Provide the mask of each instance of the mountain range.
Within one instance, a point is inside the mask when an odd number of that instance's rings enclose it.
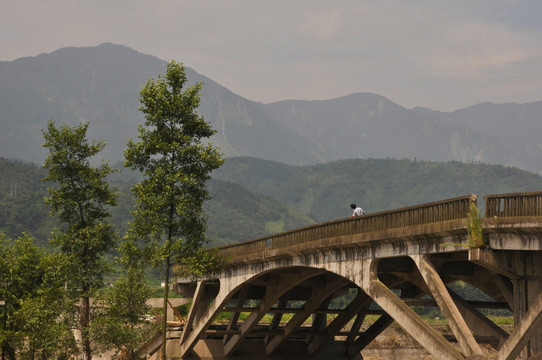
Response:
[[[293,165],[310,165],[345,159],[392,158],[430,161],[499,164],[516,167],[536,173],[542,173],[542,101],[525,104],[501,104],[483,103],[449,113],[423,108],[407,109],[379,95],[368,93],[358,93],[334,99],[319,101],[289,100],[266,104],[255,102],[234,93],[223,86],[190,68],[185,67],[189,83],[204,82],[199,112],[218,130],[211,140],[227,157],[248,156]],[[165,73],[165,61],[120,45],[105,43],[98,46],[78,48],[63,48],[48,54],[0,62],[0,156],[41,164],[45,158],[42,131],[51,117],[55,122],[70,124],[89,121],[88,136],[92,139],[103,139],[107,144],[102,156],[114,163],[121,161],[127,138],[137,136],[137,126],[143,122],[143,115],[139,110],[138,93],[147,80]]]

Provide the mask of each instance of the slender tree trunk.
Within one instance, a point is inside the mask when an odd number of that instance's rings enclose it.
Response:
[[[4,303],[3,305],[2,318],[2,326],[1,330],[6,330],[7,324],[7,314],[6,316],[7,308],[7,303]],[[5,346],[6,345],[2,344],[1,349],[0,359],[3,360],[5,360]]]
[[[163,297],[164,295],[163,311],[162,334],[162,339],[161,356],[162,360],[167,360],[166,348],[167,326],[168,295],[169,291],[169,284],[170,262],[170,257],[168,256],[165,260],[165,283]]]
[[[91,360],[92,358],[90,339],[88,335],[88,329],[90,322],[90,298],[86,295],[82,300],[81,326],[82,336],[82,341],[84,357],[85,360]]]

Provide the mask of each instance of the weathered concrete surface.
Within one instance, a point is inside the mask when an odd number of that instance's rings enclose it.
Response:
[[[389,313],[393,313],[393,318],[413,333],[418,333],[417,339],[442,359],[460,359],[465,358],[440,335],[434,331],[406,305],[394,295],[382,295],[388,290],[385,285],[379,286],[379,282],[369,270],[373,263],[375,254],[397,254],[397,249],[392,242],[378,244],[370,249],[358,247],[351,249],[342,248],[327,252],[320,250],[307,254],[293,253],[287,258],[283,257],[257,264],[249,263],[228,269],[221,279],[219,296],[205,313],[185,342],[181,346],[181,353],[187,356],[196,344],[200,336],[209,326],[213,317],[226,300],[233,296],[233,292],[249,280],[250,274],[264,274],[274,270],[300,268],[305,268],[315,270],[324,267],[328,272],[349,280],[363,289],[366,293]],[[408,253],[418,254],[422,251],[426,251],[428,243],[420,247],[416,240],[411,243],[403,243],[401,249],[403,254]],[[457,250],[457,246],[443,246],[433,243],[431,247],[442,252]],[[275,302],[285,291],[275,288],[269,292],[274,294],[271,304]],[[225,347],[227,353],[233,354],[231,345]],[[240,344],[240,336],[236,336],[233,344]],[[252,326],[256,323],[251,320],[245,327]],[[300,281],[303,277],[296,276]],[[263,315],[254,315],[254,320],[258,316]],[[242,334],[248,332],[242,330]]]
[[[460,345],[462,352],[470,356],[483,356],[484,354],[479,346],[476,342],[472,333],[459,311],[455,303],[447,290],[445,285],[434,266],[431,262],[428,254],[412,256],[433,297],[436,301],[447,320],[449,325]]]
[[[417,239],[403,244],[400,253],[409,257],[416,266],[414,268],[423,275],[416,280],[409,278],[411,283],[428,290],[452,325],[460,344],[459,348],[430,327],[400,298],[395,295],[388,285],[380,281],[381,271],[378,270],[380,256],[384,255],[382,259],[401,259],[393,242],[382,242],[369,249],[358,246],[351,248],[311,249],[307,251],[292,253],[288,256],[272,257],[261,263],[249,262],[241,263],[228,269],[221,278],[219,294],[208,308],[195,308],[193,313],[201,313],[199,320],[195,321],[192,332],[187,332],[183,335],[189,340],[180,346],[181,353],[189,358],[200,351],[201,338],[210,325],[213,319],[240,288],[257,280],[274,295],[260,304],[265,304],[249,318],[247,324],[241,324],[240,333],[235,335],[227,341],[230,345],[224,347],[224,342],[219,342],[231,357],[237,356],[246,343],[245,338],[261,318],[289,287],[285,285],[284,280],[278,280],[272,285],[262,281],[263,277],[276,273],[277,279],[282,278],[281,272],[296,268],[296,274],[287,278],[296,278],[298,284],[311,277],[310,272],[315,271],[334,274],[358,286],[377,304],[409,333],[414,334],[416,339],[435,359],[491,359],[484,345],[483,349],[474,339],[474,329],[494,338],[494,344],[503,343],[505,334],[499,333],[488,324],[484,331],[476,326],[469,327],[462,314],[481,316],[466,303],[454,300],[445,287],[445,283],[432,261],[430,256],[424,253],[428,248],[432,249],[434,255],[444,255],[452,259],[464,259],[461,263],[468,263],[468,253],[462,245],[449,245],[447,237],[442,244],[435,243],[417,246]],[[296,321],[283,328],[287,331],[280,341],[286,342],[288,332],[297,328],[301,321]],[[271,358],[274,351],[281,351],[283,347],[268,345],[264,353]],[[479,263],[483,263],[483,259],[495,259],[490,256],[483,257],[478,253],[472,256]],[[504,273],[516,272],[513,260],[510,266],[504,266]],[[495,277],[478,275],[477,280],[491,281]],[[300,269],[306,269],[305,276],[298,276]],[[499,265],[489,262],[488,268],[492,269]],[[436,257],[436,264],[447,263]],[[452,267],[448,267],[452,273],[459,271]],[[524,275],[515,273],[514,278],[519,278]],[[531,259],[534,266],[539,260]],[[515,297],[522,296],[516,290]],[[479,321],[477,325],[483,325],[485,321]],[[467,311],[460,312],[458,306]],[[276,348],[267,355],[270,348]],[[486,286],[497,288],[495,284]],[[424,284],[418,284],[421,278]],[[311,348],[311,344],[307,344],[307,348]],[[464,278],[469,281],[469,275]]]
[[[541,313],[539,296],[542,292],[542,216],[522,216],[522,210],[529,214],[542,214],[542,194],[527,194],[530,200],[508,194],[504,205],[500,198],[491,198],[495,214],[514,214],[515,218],[484,218],[483,229],[491,249],[471,249],[466,218],[476,196],[465,197],[387,212],[359,219],[334,221],[225,247],[223,253],[231,257],[228,268],[222,273],[199,282],[197,288],[179,284],[177,288],[192,294],[196,300],[190,312],[188,325],[180,336],[179,353],[187,359],[209,356],[231,359],[248,355],[243,351],[250,348],[252,358],[266,359],[288,353],[289,359],[319,358],[327,349],[338,346],[353,356],[360,347],[363,353],[374,338],[394,320],[435,359],[493,359],[498,352],[503,359],[532,356],[542,351]],[[486,306],[512,310],[517,325],[510,336],[493,324],[477,308]],[[410,306],[439,306],[452,331],[446,335],[432,328]],[[461,280],[482,290],[496,301],[484,304],[462,298],[448,290],[447,284]],[[330,301],[353,289],[358,293],[344,309],[329,309]],[[210,329],[214,319],[222,312],[234,313],[225,330]],[[369,313],[382,316],[371,329],[363,329],[363,323]],[[301,325],[308,316],[314,316],[315,326],[308,327]],[[267,313],[273,316],[271,323],[263,326],[260,321]],[[248,313],[245,321],[238,321],[241,312]],[[284,312],[294,314],[287,320],[281,317]],[[326,323],[322,314],[333,317]],[[290,301],[299,308],[287,307]],[[421,299],[422,294],[431,298]],[[300,352],[293,351],[300,345]]]
[[[531,341],[537,341],[535,335],[539,332],[542,327],[542,293],[540,293],[536,300],[531,305],[517,326],[515,330],[501,348],[496,359],[499,360],[508,360],[515,359],[526,345]],[[527,356],[535,355],[539,351],[533,350],[534,353],[528,353]],[[534,346],[531,348],[536,348],[540,347],[540,343],[539,346]]]

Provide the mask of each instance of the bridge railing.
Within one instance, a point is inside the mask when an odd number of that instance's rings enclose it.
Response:
[[[485,218],[500,217],[519,217],[542,216],[542,192],[523,192],[521,193],[513,193],[494,195],[488,195],[484,196],[485,202]]]
[[[477,195],[468,195],[461,197],[434,202],[366,215],[354,218],[347,218],[313,225],[256,239],[225,246],[219,248],[222,255],[234,257],[238,255],[265,251],[271,249],[277,249],[314,240],[351,235],[363,233],[435,223],[461,219],[465,219],[470,211],[471,204],[476,204]]]

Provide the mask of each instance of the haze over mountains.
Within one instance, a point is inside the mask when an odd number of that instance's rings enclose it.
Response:
[[[218,132],[211,140],[220,147],[226,157],[249,156],[295,165],[316,164],[341,159],[364,158],[388,158],[445,161],[477,162],[515,166],[536,173],[542,173],[542,102],[523,104],[499,104],[485,103],[448,113],[421,108],[407,109],[379,95],[367,93],[359,93],[324,101],[291,100],[268,104],[248,100],[250,94],[237,95],[210,79],[186,67],[189,82],[204,81],[200,112]],[[41,164],[45,158],[42,133],[48,119],[52,118],[58,123],[90,122],[88,137],[107,141],[107,145],[102,155],[114,163],[122,160],[127,137],[136,137],[138,124],[144,121],[139,111],[138,92],[147,79],[164,73],[166,61],[140,53],[124,46],[106,43],[95,47],[79,48],[64,48],[51,53],[0,63],[0,156]]]

